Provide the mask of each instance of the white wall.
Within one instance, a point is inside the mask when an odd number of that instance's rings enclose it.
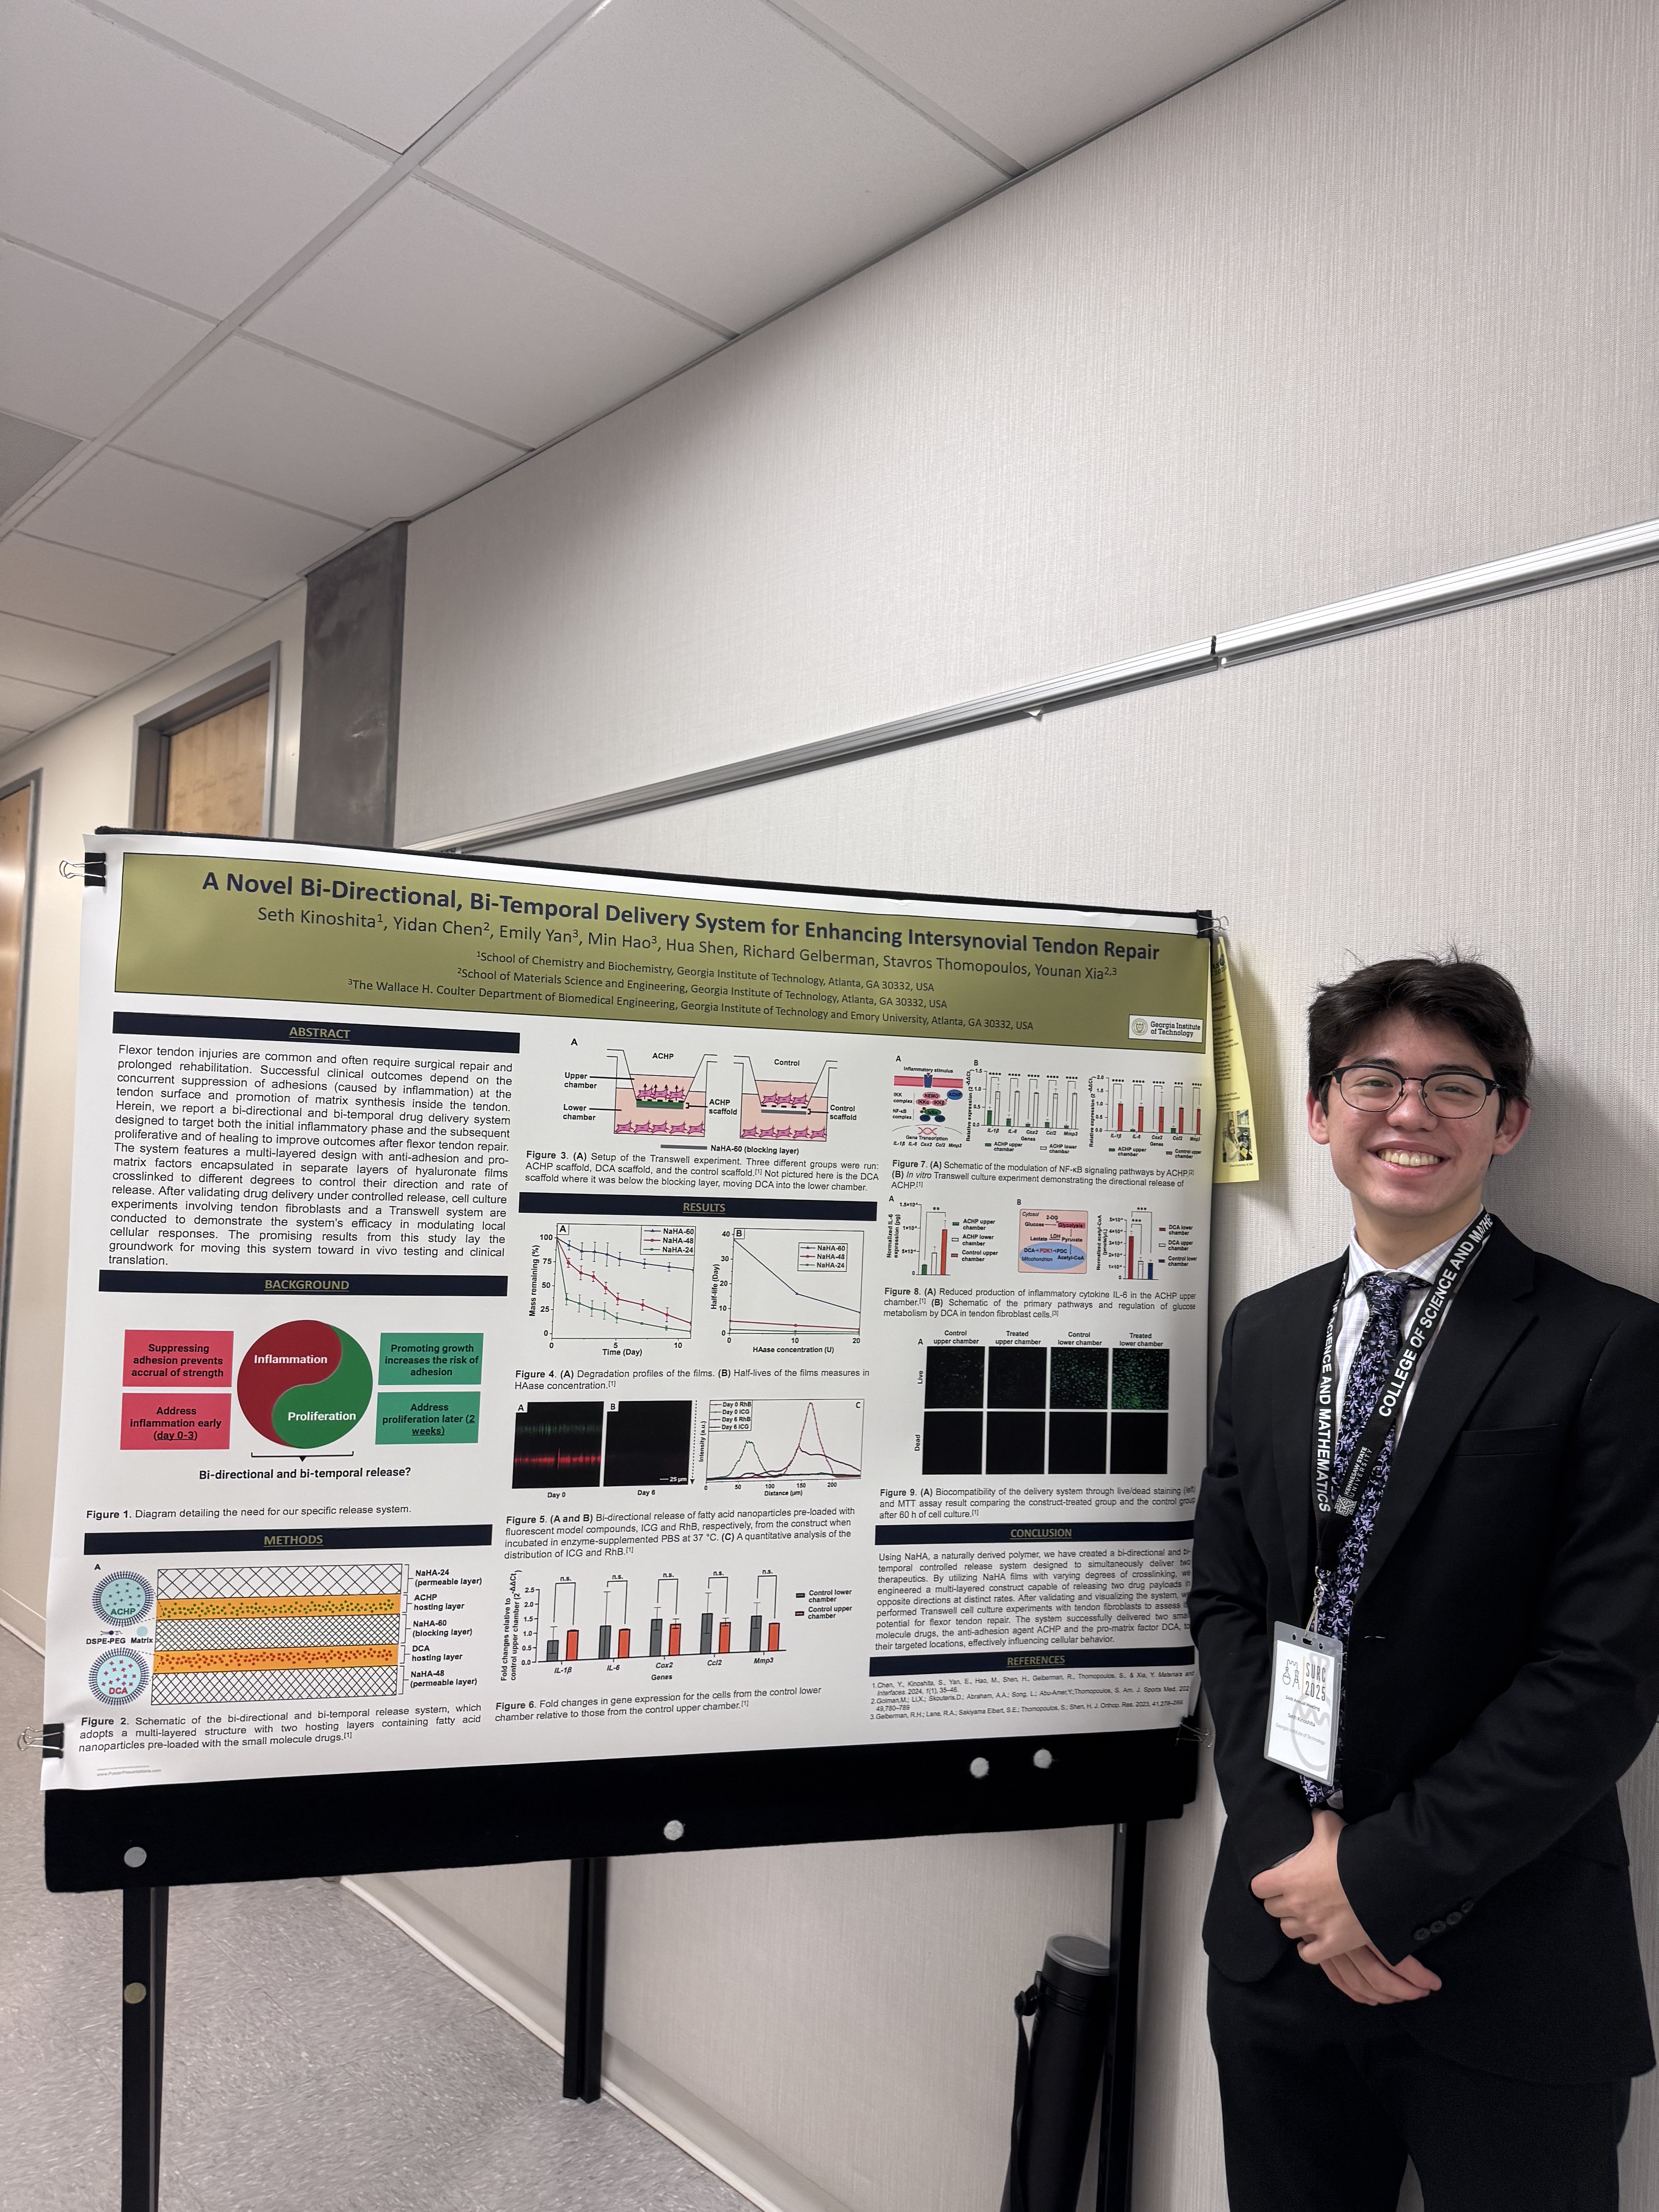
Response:
[[[1506,969],[1524,995],[1540,1043],[1536,1115],[1524,1147],[1494,1174],[1493,1201],[1516,1232],[1575,1264],[1659,1297],[1659,1025],[1652,1019],[1646,929],[1659,786],[1650,702],[1659,684],[1659,571],[1651,569],[1195,680],[1065,714],[525,846],[536,857],[733,874],[766,850],[808,878],[962,889],[964,866],[1000,895],[1216,908],[1229,917],[1265,1164],[1262,1183],[1217,1191],[1212,1285],[1214,1335],[1240,1295],[1340,1249],[1344,1197],[1299,1127],[1304,1008],[1317,981],[1366,958],[1458,940]],[[791,1983],[798,2033],[825,2061],[811,2095],[798,2099],[765,2039],[726,2021],[699,2048],[674,2020],[642,2046],[658,2068],[731,2081],[732,2100],[774,2099],[768,2145],[784,2154],[820,2124],[823,2099],[849,2115],[874,2098],[912,2115],[911,2159],[829,2185],[856,2209],[994,2204],[997,2178],[976,2114],[1000,2114],[1008,2061],[996,2037],[963,2045],[960,2072],[940,2100],[926,2100],[902,2062],[873,2066],[842,2028],[852,1978],[826,1932],[858,1908],[859,1888],[904,1881],[903,1852],[939,1851],[906,1944],[928,1953],[962,1904],[942,1846],[870,1846],[860,1867],[813,1866],[808,1854],[756,1885],[764,1903],[745,1907],[723,1869],[700,1893],[696,1861],[636,1863],[629,1881],[650,1899],[637,1924],[621,1910],[612,1939],[613,1973],[624,1990],[643,1988],[671,1904],[678,1907],[678,1972],[723,1989],[733,1961],[775,1940],[802,1970]],[[1195,1808],[1152,1832],[1136,2203],[1141,2212],[1222,2212],[1224,2199],[1198,1934],[1220,1813],[1208,1774]],[[1659,1999],[1659,1759],[1650,1750],[1624,1789],[1650,1985]],[[955,1940],[1006,1962],[1004,1937],[1052,1838],[1005,1839],[1000,1887],[981,1886]],[[1659,2085],[1640,2082],[1624,2160],[1626,2212],[1659,2212]],[[964,2126],[979,2161],[971,2185],[932,2191],[925,2164]],[[949,2008],[977,2033],[994,1994],[963,1971]],[[446,1909],[465,1918],[491,1877],[444,1875]]]
[[[135,715],[276,642],[281,649],[274,812],[276,834],[291,834],[298,748],[305,593],[299,586],[265,605],[208,645],[176,657],[40,737],[25,738],[0,755],[0,786],[40,770],[36,866],[18,1139],[15,1230],[0,1437],[0,1618],[37,1644],[42,1643],[63,1358],[82,888],[58,874],[60,860],[80,860],[83,832],[129,821]]]
[[[1659,12],[1641,0],[1352,0],[411,530],[398,830],[414,842],[1659,514],[1654,113],[1659,107]],[[1579,1263],[1659,1293],[1651,1221],[1659,1057],[1644,972],[1659,579],[1644,573],[1226,674],[1028,725],[543,842],[546,857],[698,871],[1218,909],[1231,918],[1267,1169],[1262,1185],[1217,1194],[1216,1325],[1240,1294],[1338,1249],[1340,1196],[1296,1134],[1301,1012],[1316,981],[1361,958],[1458,936],[1510,969],[1533,1006],[1542,1046],[1539,1124],[1497,1193],[1514,1225]],[[777,2201],[910,2212],[995,2204],[1010,2071],[1006,2006],[1042,1934],[1104,1917],[1104,1838],[1075,1834],[635,1863],[621,1869],[611,1953],[617,2070],[706,2124]],[[1224,2200],[1197,1929],[1218,1813],[1208,1779],[1196,1808],[1153,1840],[1137,2200],[1143,2212],[1218,2212]],[[492,1971],[553,2011],[562,1974],[556,1869],[414,1877],[398,1893]],[[1644,1929],[1659,1931],[1659,1779],[1649,1760],[1628,1786]],[[1659,2212],[1659,2113],[1644,2086],[1626,2155],[1627,2203]]]
[[[1659,286],[1655,281],[1659,10],[1636,0],[1350,0],[414,528],[410,533],[398,834],[411,842],[705,763],[917,711],[1659,513]]]

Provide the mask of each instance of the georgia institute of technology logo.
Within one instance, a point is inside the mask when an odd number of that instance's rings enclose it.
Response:
[[[1129,1023],[1129,1035],[1134,1038],[1146,1038],[1150,1033],[1150,1025],[1148,1018],[1142,1016],[1133,1016]]]

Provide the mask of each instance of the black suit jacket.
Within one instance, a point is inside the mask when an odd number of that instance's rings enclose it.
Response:
[[[1417,1384],[1368,1549],[1346,1651],[1340,1879],[1362,1926],[1389,1960],[1413,1953],[1443,1978],[1442,1990],[1393,2014],[1425,2047],[1469,2066],[1526,2081],[1617,2080],[1654,2065],[1616,1784],[1643,1748],[1659,1709],[1659,1305],[1533,1252],[1499,1224],[1458,1293]],[[1298,1777],[1263,1757],[1273,1621],[1304,1622],[1311,1604],[1315,1537],[1310,1491],[1314,1404],[1326,1325],[1346,1265],[1345,1258],[1242,1301],[1227,1325],[1207,1466],[1196,1511],[1191,1617],[1216,1735],[1215,1763],[1227,1817],[1203,1932],[1213,1965],[1234,1981],[1258,1980],[1285,1956],[1286,1940],[1248,1887],[1252,1876],[1306,1845],[1313,1828]]]

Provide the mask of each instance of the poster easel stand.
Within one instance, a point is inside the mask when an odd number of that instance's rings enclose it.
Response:
[[[609,1860],[605,1857],[583,1857],[570,1861],[570,1877],[562,2083],[562,2098],[593,2104],[601,2095]]]
[[[120,2212],[158,2212],[169,1889],[135,1887],[123,1890]],[[1140,1945],[1146,1849],[1145,1821],[1115,1824],[1109,1941],[1115,1966],[1103,2080],[1096,2212],[1127,2212],[1131,2202]],[[605,1856],[571,1860],[562,2097],[593,2104],[601,2095],[609,1863]]]
[[[1146,1822],[1140,1820],[1114,1824],[1109,1943],[1113,1970],[1103,2087],[1096,2212],[1128,2212],[1132,2203],[1139,1969],[1147,1835]]]
[[[158,2212],[167,1950],[169,1892],[166,1887],[129,1887],[123,1892],[122,1993],[121,2212]]]

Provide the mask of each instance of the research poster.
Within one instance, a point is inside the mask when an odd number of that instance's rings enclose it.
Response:
[[[67,1343],[49,1614],[46,1718],[65,1729],[47,1790],[1170,1726],[1189,1709],[1194,1679],[1184,1606],[1204,1428],[1207,1255],[1214,1105],[1209,945],[1191,918],[733,884],[280,843],[134,835],[99,837],[85,906]]]

